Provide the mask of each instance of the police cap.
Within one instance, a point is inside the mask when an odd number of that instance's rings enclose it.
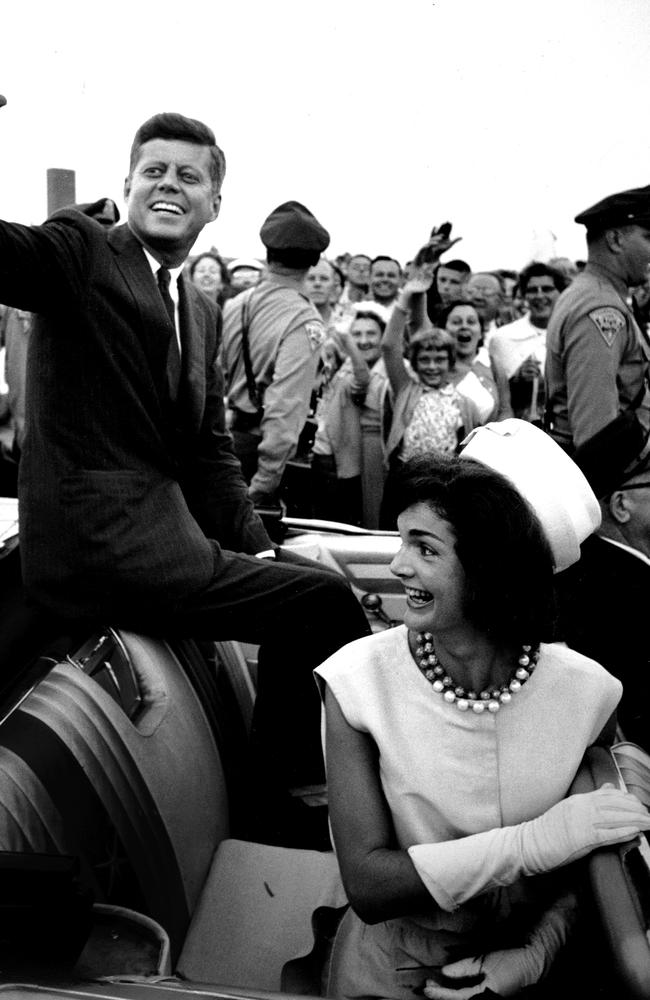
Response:
[[[575,222],[586,226],[589,231],[602,231],[610,227],[628,225],[650,225],[650,185],[644,187],[631,189],[608,196],[580,213],[575,218]]]
[[[295,201],[289,201],[278,206],[267,218],[261,228],[260,233],[261,240],[267,249],[276,252],[305,251],[321,254],[330,244],[330,235],[306,207]]]

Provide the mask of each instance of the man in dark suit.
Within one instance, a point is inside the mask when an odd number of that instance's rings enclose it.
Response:
[[[615,474],[614,485],[604,486],[607,494],[601,499],[602,521],[600,529],[582,544],[580,561],[557,577],[560,618],[558,634],[569,646],[598,661],[622,681],[625,690],[616,714],[624,737],[650,751],[650,643],[648,637],[648,617],[650,586],[650,463],[646,460],[632,472]],[[608,477],[603,467],[608,461],[603,453],[598,479],[604,483]],[[582,449],[578,449],[574,458],[580,463]]]
[[[223,378],[216,359],[222,322],[218,308],[182,277],[183,264],[203,227],[218,216],[225,159],[206,125],[173,113],[148,119],[135,135],[125,187],[128,224],[108,230],[75,210],[63,210],[38,228],[0,222],[0,300],[37,314],[28,360],[27,425],[19,479],[21,557],[26,591],[40,607],[68,619],[104,622],[167,636],[237,639],[263,644],[260,659],[259,716],[269,760],[289,785],[317,780],[322,774],[318,727],[319,707],[310,670],[339,646],[368,631],[364,615],[343,579],[313,564],[295,565],[274,549],[252,505],[224,423]]]

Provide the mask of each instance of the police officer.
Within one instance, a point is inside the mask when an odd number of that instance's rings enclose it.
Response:
[[[222,357],[225,374],[231,432],[253,503],[260,508],[277,507],[278,491],[285,467],[294,452],[308,413],[324,331],[321,317],[305,294],[303,285],[306,274],[329,244],[329,235],[308,209],[297,201],[282,203],[269,215],[259,233],[267,252],[267,271],[259,284],[227,302],[225,306]]]
[[[650,361],[650,348],[634,317],[629,298],[629,288],[644,281],[650,261],[650,186],[611,195],[576,216],[575,221],[586,226],[588,261],[584,269],[557,300],[548,325],[546,368],[547,393],[546,426],[554,439],[569,452],[590,442],[599,442],[595,453],[602,454],[604,435],[622,460],[621,465],[637,460],[647,447],[650,424],[650,394],[646,385]]]

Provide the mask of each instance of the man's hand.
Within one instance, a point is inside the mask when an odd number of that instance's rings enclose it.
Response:
[[[525,359],[515,373],[514,378],[526,381],[531,381],[541,376],[541,366],[538,359],[531,355]]]
[[[355,355],[356,343],[355,339],[351,333],[349,328],[345,329],[335,329],[332,338],[341,352],[346,355]]]
[[[413,263],[415,269],[426,268],[432,272],[440,257],[454,245],[462,239],[461,237],[451,238],[449,230],[443,226],[438,229],[434,229],[427,243],[419,250],[414,259]]]

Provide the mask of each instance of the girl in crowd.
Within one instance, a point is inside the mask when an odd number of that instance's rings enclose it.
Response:
[[[597,847],[625,841],[650,828],[650,816],[635,796],[609,786],[587,794],[566,795],[586,749],[600,738],[620,698],[621,684],[596,663],[566,647],[542,642],[551,626],[553,568],[562,569],[579,557],[579,542],[599,524],[598,504],[577,467],[542,431],[522,421],[509,420],[477,429],[461,457],[436,454],[406,462],[396,485],[401,547],[390,566],[405,588],[407,608],[403,625],[350,643],[316,670],[324,701],[329,802],[333,839],[350,905],[334,941],[327,994],[334,997],[378,997],[408,1000],[423,993],[432,1000],[464,1000],[478,994],[512,996],[544,977],[568,935],[577,914],[571,870],[563,867]]]
[[[394,529],[396,513],[392,499],[392,483],[399,467],[416,455],[433,450],[448,454],[455,452],[466,433],[483,422],[475,401],[461,394],[451,382],[456,360],[455,341],[446,331],[432,327],[426,317],[422,322],[424,295],[431,279],[417,272],[402,288],[392,313],[382,345],[382,351],[392,394],[392,420],[386,443],[388,474],[382,506],[381,523],[383,528]],[[404,348],[407,319],[412,313],[415,317],[415,331],[410,337],[408,346],[409,366],[404,357]]]

